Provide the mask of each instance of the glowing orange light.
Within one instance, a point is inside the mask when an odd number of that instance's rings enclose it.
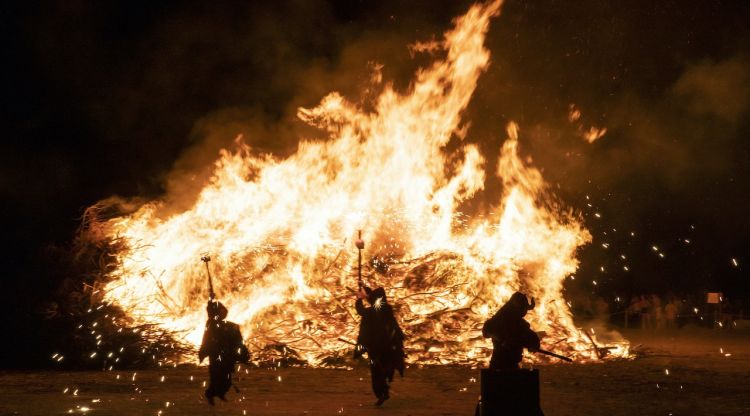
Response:
[[[542,345],[581,360],[597,358],[588,341],[576,327],[562,293],[564,279],[577,270],[576,250],[591,239],[578,217],[551,198],[540,171],[519,159],[519,127],[511,122],[494,172],[487,174],[488,164],[476,145],[468,143],[451,155],[446,153],[446,144],[467,127],[461,117],[491,56],[483,44],[491,16],[499,14],[500,0],[472,7],[441,40],[412,47],[416,51],[444,51],[430,66],[420,69],[406,92],[396,91],[391,84],[380,84],[381,92],[368,111],[332,91],[316,107],[299,109],[298,118],[329,133],[327,141],[300,141],[297,152],[285,159],[257,155],[239,139],[236,152],[222,150],[211,179],[191,208],[165,218],[158,216],[164,201],[150,201],[131,214],[101,223],[103,236],[125,242],[105,290],[105,300],[123,307],[136,322],[156,323],[184,335],[184,340],[197,346],[203,333],[207,292],[202,253],[210,252],[214,288],[219,298],[229,306],[229,319],[240,324],[255,347],[281,343],[297,350],[308,363],[318,366],[326,356],[346,353],[351,347],[340,339],[355,339],[357,328],[350,287],[355,286],[356,256],[351,241],[360,228],[367,243],[363,272],[367,283],[385,287],[406,333],[409,359],[429,363],[477,363],[487,361],[492,345],[480,335],[481,324],[518,289],[537,299],[537,307],[528,315],[534,329],[547,332]],[[471,218],[460,209],[482,192],[487,181],[501,181],[503,192],[488,211]],[[609,355],[626,357],[629,345],[624,341]],[[372,82],[382,83],[380,74]]]

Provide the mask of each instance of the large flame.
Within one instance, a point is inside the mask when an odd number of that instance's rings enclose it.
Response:
[[[501,1],[473,6],[439,42],[416,45],[416,50],[440,53],[430,67],[420,69],[404,94],[386,84],[368,112],[333,91],[316,108],[299,110],[299,118],[328,132],[328,141],[301,141],[295,154],[285,159],[258,156],[239,141],[237,152],[222,151],[212,178],[191,209],[165,219],[157,216],[164,202],[149,202],[132,214],[105,222],[106,233],[127,243],[105,289],[106,299],[119,305],[137,322],[156,323],[183,334],[188,343],[199,344],[205,318],[206,272],[199,257],[209,251],[214,259],[210,264],[218,297],[229,307],[229,319],[239,323],[253,348],[281,344],[291,347],[313,366],[352,348],[340,339],[355,339],[358,320],[353,311],[353,289],[356,285],[357,254],[353,242],[358,230],[363,230],[365,284],[384,286],[406,333],[410,360],[431,363],[478,363],[488,358],[492,346],[481,335],[481,325],[517,289],[535,298],[538,306],[529,316],[533,329],[547,332],[542,345],[581,358],[593,358],[591,342],[576,328],[562,294],[562,281],[577,269],[576,250],[591,239],[577,218],[551,201],[540,172],[518,159],[518,128],[511,123],[494,176],[486,177],[485,161],[477,146],[469,143],[452,155],[445,154],[448,141],[467,132],[460,119],[491,56],[483,44],[491,17],[499,13]],[[472,218],[458,210],[482,192],[487,180],[502,180],[502,195],[490,211]],[[614,355],[628,354],[625,344]]]

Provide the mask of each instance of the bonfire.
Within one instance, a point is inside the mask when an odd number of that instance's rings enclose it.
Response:
[[[490,65],[490,53],[483,45],[492,18],[500,13],[500,0],[472,6],[440,39],[410,46],[414,53],[430,54],[432,63],[418,70],[408,88],[399,92],[376,71],[370,89],[380,91],[367,105],[353,102],[332,91],[316,107],[298,109],[299,119],[326,132],[326,140],[300,139],[296,152],[285,158],[257,153],[239,136],[235,148],[220,151],[212,175],[191,207],[176,213],[165,208],[166,200],[141,201],[105,200],[90,210],[86,229],[92,239],[112,246],[111,265],[100,279],[103,301],[123,309],[134,325],[155,325],[175,335],[185,346],[199,345],[203,331],[208,293],[203,255],[209,255],[215,295],[229,307],[229,319],[239,324],[257,360],[274,351],[293,351],[300,363],[319,367],[349,356],[358,326],[354,305],[358,263],[354,242],[360,229],[364,242],[362,273],[366,285],[384,287],[406,334],[408,360],[416,363],[483,365],[489,358],[492,344],[481,336],[481,325],[518,289],[536,300],[537,307],[527,316],[535,330],[544,332],[542,347],[583,361],[601,358],[595,337],[577,328],[563,294],[563,283],[578,267],[576,251],[592,239],[578,214],[557,201],[537,169],[518,155],[523,129],[513,123],[498,127],[498,134],[505,137],[496,166],[490,166],[471,137],[470,121],[462,118],[483,71]],[[607,350],[611,358],[628,356],[628,343],[623,340]],[[502,192],[488,196],[484,190],[489,181],[500,181]],[[491,204],[471,204],[480,199]]]

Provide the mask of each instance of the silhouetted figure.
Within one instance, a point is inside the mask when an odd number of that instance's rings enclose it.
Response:
[[[539,370],[528,370],[519,368],[524,348],[534,351],[540,348],[539,336],[530,328],[530,324],[523,319],[527,312],[534,307],[534,302],[529,303],[524,293],[516,292],[498,312],[484,324],[482,331],[484,337],[491,337],[494,347],[489,369],[481,369],[481,399],[476,410],[476,415],[485,416],[513,415],[518,416],[543,416],[539,403]]]
[[[501,370],[512,370],[517,369],[522,357],[523,347],[533,351],[540,348],[540,341],[538,335],[530,329],[530,325],[523,318],[529,310],[534,308],[534,302],[529,304],[525,295],[517,291],[511,297],[507,303],[501,307],[497,313],[484,324],[482,331],[484,337],[493,339],[493,352],[490,363],[490,369]]]
[[[639,302],[639,308],[641,320],[641,329],[649,329],[653,327],[652,322],[651,305],[650,301],[646,297],[642,295]]]
[[[678,326],[676,325],[679,309],[675,300],[671,300],[664,306],[664,313],[666,320],[666,324],[667,328],[672,329],[676,328]]]
[[[629,326],[629,321],[631,316],[636,316],[640,314],[640,299],[636,296],[632,297],[629,305],[625,311],[625,320],[624,327],[627,329]]]
[[[608,323],[610,316],[609,304],[601,297],[596,297],[594,301],[595,318],[602,321],[604,323]]]
[[[209,300],[207,307],[208,318],[201,346],[199,350],[199,361],[202,362],[207,356],[209,360],[209,384],[204,394],[209,404],[214,405],[214,397],[218,397],[222,400],[226,401],[225,395],[232,385],[232,376],[237,362],[244,363],[249,363],[249,353],[243,342],[239,327],[236,323],[225,321],[228,312],[225,306],[216,300]]]
[[[654,329],[661,330],[664,326],[664,311],[662,305],[662,301],[660,297],[654,294],[651,296],[650,311],[651,317]]]
[[[394,316],[392,307],[388,304],[384,290],[381,286],[373,291],[366,287],[357,294],[356,311],[361,317],[360,330],[354,355],[356,359],[366,352],[370,362],[372,389],[378,400],[374,405],[379,406],[389,398],[389,384],[393,379],[396,370],[403,376],[405,355],[403,349],[404,335]],[[363,298],[367,299],[370,306],[365,308]]]

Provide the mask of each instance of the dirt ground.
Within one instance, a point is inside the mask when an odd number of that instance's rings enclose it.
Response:
[[[479,392],[479,370],[450,367],[416,368],[412,365],[404,379],[394,380],[391,398],[381,409],[372,407],[374,399],[370,391],[368,369],[337,370],[293,368],[283,369],[251,369],[236,382],[242,393],[229,392],[229,402],[219,402],[212,408],[201,397],[207,369],[194,367],[183,367],[152,371],[124,372],[64,372],[0,373],[0,415],[51,415],[74,414],[109,415],[363,415],[472,415]],[[540,366],[542,408],[547,416],[582,415],[750,415],[750,333],[692,329],[663,333],[632,331],[624,334],[641,353],[637,359],[590,364],[565,364]]]

